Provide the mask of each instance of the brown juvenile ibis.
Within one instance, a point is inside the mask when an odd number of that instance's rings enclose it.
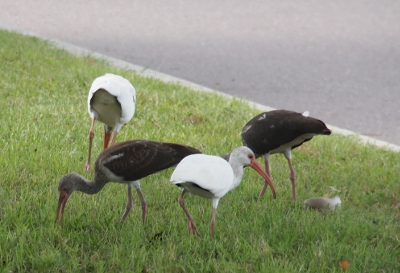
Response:
[[[305,142],[310,140],[316,135],[330,135],[331,132],[322,121],[308,116],[308,112],[301,113],[285,110],[273,110],[275,111],[264,112],[251,119],[243,128],[241,132],[243,144],[253,150],[257,158],[262,156],[265,162],[265,169],[267,174],[270,175],[268,159],[270,154],[283,153],[289,165],[290,171],[290,179],[292,183],[292,187],[293,199],[296,200],[296,180],[295,171],[292,165],[292,159],[291,150],[301,145]],[[259,197],[262,197],[269,183],[265,183]]]
[[[125,123],[129,122],[133,116],[135,111],[136,93],[134,88],[130,82],[124,78],[120,76],[112,74],[106,74],[95,79],[92,84],[88,94],[88,111],[92,120],[89,135],[89,141],[88,160],[85,166],[85,170],[89,170],[91,166],[91,155],[92,143],[94,136],[94,126],[96,119],[104,123],[104,149],[108,147],[111,134],[114,130],[114,135],[111,142],[111,146],[115,143],[117,135],[119,131]]]
[[[230,156],[229,163],[221,157],[201,154],[191,155],[186,157],[178,164],[173,173],[170,181],[182,189],[182,192],[178,199],[179,204],[183,209],[187,217],[188,225],[188,231],[200,235],[194,222],[193,218],[185,207],[183,198],[186,193],[190,193],[204,198],[211,199],[213,207],[211,225],[211,237],[213,237],[215,224],[216,211],[220,198],[230,191],[234,189],[240,184],[243,174],[243,166],[250,166],[260,174],[271,187],[275,199],[276,197],[274,187],[268,175],[264,172],[262,168],[256,160],[254,154],[248,147],[243,146],[233,150]]]
[[[125,212],[120,221],[124,221],[132,207],[132,187],[135,187],[140,199],[142,208],[142,222],[146,220],[147,204],[140,187],[140,179],[178,164],[184,157],[201,152],[197,149],[184,145],[146,140],[129,140],[112,145],[103,151],[98,157],[95,163],[95,170],[94,179],[91,181],[76,173],[65,174],[61,179],[58,186],[59,194],[59,198],[56,217],[56,222],[60,218],[60,223],[62,223],[65,206],[71,194],[76,190],[89,194],[93,194],[98,193],[108,182],[112,182],[126,183],[128,187],[128,200]]]

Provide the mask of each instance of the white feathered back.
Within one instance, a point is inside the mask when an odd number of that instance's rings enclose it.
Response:
[[[131,83],[126,79],[118,75],[108,73],[104,75],[99,77],[94,80],[89,91],[88,98],[88,111],[92,118],[93,113],[91,107],[91,100],[94,93],[100,89],[104,89],[105,90],[112,95],[116,97],[121,106],[121,114],[120,123],[123,124],[127,123],[133,116],[135,111],[136,93],[135,89]]]

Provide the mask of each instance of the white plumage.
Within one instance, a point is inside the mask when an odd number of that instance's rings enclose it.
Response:
[[[233,189],[238,185],[234,185],[234,174],[231,165],[225,160],[220,157],[216,156],[201,154],[198,154],[190,156],[183,159],[176,168],[171,177],[171,182],[174,184],[179,184],[182,189],[188,188],[190,193],[207,199],[220,198],[225,195],[229,191]],[[206,189],[206,191],[201,189],[201,188]]]
[[[108,73],[94,80],[88,94],[88,111],[91,118],[95,118],[109,126],[114,128],[115,132],[121,130],[122,125],[130,121],[133,116],[135,111],[136,93],[134,88],[128,80],[120,76]],[[118,115],[112,120],[110,116],[97,108],[107,109],[107,107],[112,107],[117,105],[119,109]],[[96,93],[100,90],[105,90],[102,94],[97,97]],[[111,120],[108,122],[105,120]]]
[[[183,197],[186,192],[208,199],[212,199],[213,207],[211,226],[211,235],[213,238],[215,223],[216,211],[220,198],[230,191],[234,189],[240,184],[243,174],[243,167],[250,166],[259,173],[267,182],[270,186],[275,198],[276,196],[275,191],[272,183],[269,177],[255,159],[253,152],[248,148],[243,146],[233,150],[229,159],[229,163],[224,159],[220,157],[210,155],[198,154],[187,156],[178,164],[171,177],[171,182],[181,188],[183,192],[179,197],[178,201],[185,213],[188,219],[188,232],[193,231],[195,234],[200,235],[195,225],[193,218],[185,207]]]
[[[129,122],[133,116],[135,111],[136,93],[135,89],[129,81],[120,76],[108,73],[95,79],[93,82],[88,94],[88,111],[92,121],[89,134],[89,144],[88,161],[86,165],[86,170],[90,170],[91,160],[91,152],[92,142],[94,135],[94,124],[97,119],[103,123],[104,123],[104,130],[105,134],[104,139],[104,149],[108,147],[111,134],[114,131],[114,135],[111,142],[111,145],[115,143],[119,131],[125,123]]]

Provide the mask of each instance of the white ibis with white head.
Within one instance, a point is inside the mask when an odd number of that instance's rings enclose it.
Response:
[[[192,154],[201,153],[197,149],[184,145],[146,140],[129,140],[112,145],[103,151],[98,157],[95,163],[95,169],[94,180],[90,181],[76,173],[67,174],[62,177],[59,184],[59,198],[56,217],[56,222],[60,218],[60,222],[62,223],[65,206],[71,194],[76,190],[89,194],[94,194],[99,192],[107,183],[112,181],[127,184],[128,188],[128,201],[125,212],[120,221],[124,221],[132,207],[132,187],[135,187],[140,199],[142,208],[142,221],[145,221],[147,209],[147,204],[140,187],[140,179],[173,166],[177,164],[185,157]]]
[[[106,74],[99,77],[94,80],[88,94],[88,111],[92,121],[89,133],[89,141],[88,160],[85,167],[88,171],[91,166],[91,155],[92,143],[94,135],[94,126],[96,119],[104,123],[104,149],[108,147],[111,134],[114,130],[114,134],[111,143],[112,146],[115,142],[119,131],[125,123],[129,122],[133,116],[135,111],[136,93],[134,88],[130,82],[124,78],[120,76],[112,74]]]
[[[268,175],[270,175],[268,160],[270,154],[283,153],[289,165],[290,171],[290,177],[292,184],[293,199],[297,200],[296,191],[296,178],[294,169],[292,165],[292,161],[291,150],[301,145],[305,142],[310,140],[316,135],[329,135],[331,132],[322,121],[308,116],[308,111],[302,114],[296,112],[284,110],[276,110],[268,112],[264,112],[251,119],[242,129],[242,136],[243,144],[253,150],[257,157],[262,156],[265,162],[265,169]],[[268,185],[266,182],[259,196],[262,197]]]
[[[221,157],[201,154],[191,155],[184,158],[176,167],[171,177],[171,182],[182,189],[182,193],[177,200],[187,216],[188,224],[188,231],[200,235],[194,222],[193,218],[185,207],[183,196],[188,193],[212,200],[213,207],[211,225],[211,237],[213,237],[215,224],[216,211],[220,198],[230,191],[234,189],[240,184],[243,174],[243,166],[250,166],[260,174],[267,182],[271,187],[275,199],[277,197],[272,183],[268,175],[264,172],[262,168],[256,160],[252,151],[247,147],[242,146],[233,150],[229,159],[229,163]]]

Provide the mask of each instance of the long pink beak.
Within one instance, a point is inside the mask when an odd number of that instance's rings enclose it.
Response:
[[[257,162],[255,158],[253,157],[249,166],[253,168],[256,171],[265,179],[265,183],[261,192],[259,196],[259,198],[263,196],[265,192],[268,185],[270,186],[273,194],[274,199],[276,199],[276,193],[272,182],[270,178],[266,172],[262,169],[261,165]]]
[[[57,222],[60,215],[60,223],[62,226],[63,220],[63,216],[65,207],[68,200],[70,196],[65,190],[61,190],[60,192],[58,204],[57,209],[55,222]],[[60,214],[61,211],[61,216]]]

